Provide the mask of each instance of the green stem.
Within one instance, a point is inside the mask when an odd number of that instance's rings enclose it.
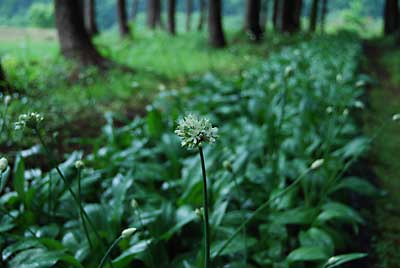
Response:
[[[284,189],[278,194],[274,196],[269,199],[259,207],[251,214],[249,218],[242,223],[231,236],[220,248],[215,255],[214,258],[219,256],[223,251],[246,226],[247,225],[261,212],[269,206],[271,202],[282,196],[294,188],[311,169],[309,167],[305,172],[298,177],[295,181]]]
[[[83,227],[87,240],[89,244],[90,249],[93,249],[93,247],[89,234],[84,217],[82,210],[79,210],[80,215]],[[82,200],[81,183],[81,171],[82,170],[78,169],[78,195],[79,203],[82,204]]]
[[[205,246],[205,261],[204,266],[205,268],[209,268],[211,267],[210,248],[210,237],[209,216],[209,207],[208,200],[207,181],[205,163],[204,157],[203,150],[201,146],[199,146],[199,151],[200,155],[202,172],[203,176],[203,195],[204,217],[204,224]]]
[[[105,249],[104,243],[103,242],[93,223],[88,215],[79,201],[77,196],[76,195],[73,191],[67,180],[60,169],[59,168],[57,164],[55,164],[55,168],[57,172],[63,181],[67,188],[74,201],[77,205],[80,210],[81,210],[82,214],[86,219],[89,224],[95,235],[99,241],[102,248]],[[35,133],[38,137],[47,155],[52,162],[55,162],[55,158],[54,158],[46,145],[42,136],[39,130],[40,129],[35,128],[34,131]],[[111,261],[110,262],[110,266],[113,267],[113,265]]]
[[[105,254],[101,260],[100,264],[99,264],[98,268],[102,268],[103,267],[105,262],[108,258],[111,252],[118,243],[123,239],[121,235],[120,237],[118,237],[108,249]]]

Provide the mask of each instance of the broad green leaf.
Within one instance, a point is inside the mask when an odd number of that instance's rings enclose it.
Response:
[[[287,260],[290,262],[315,261],[319,261],[326,260],[330,257],[329,256],[321,247],[302,247],[293,251],[288,255]]]
[[[154,138],[160,138],[163,132],[164,128],[162,120],[162,116],[160,112],[158,110],[154,109],[152,109],[152,110],[148,112],[146,120],[147,122],[147,129],[151,137],[152,136]]]
[[[21,155],[17,155],[15,162],[14,168],[14,172],[13,183],[14,189],[18,194],[18,196],[22,202],[25,202],[25,185],[24,187],[25,181],[25,170],[24,161]]]
[[[8,179],[10,174],[10,167],[6,167],[8,168],[1,174],[0,175],[0,194],[2,193],[4,189],[7,184]]]
[[[365,179],[360,178],[356,177],[350,177],[341,181],[337,186],[333,188],[331,192],[334,192],[343,189],[347,189],[358,193],[362,195],[372,196],[376,196],[379,192],[378,189]]]
[[[351,223],[359,223],[363,225],[364,221],[359,214],[355,210],[348,206],[340,203],[330,202],[332,203],[328,203],[323,206],[322,211],[318,216],[318,220],[323,222],[331,220],[339,219],[347,221]]]
[[[302,207],[274,214],[270,217],[273,222],[283,224],[311,224],[314,220],[317,215],[317,210],[314,208],[300,208]]]
[[[330,255],[334,253],[334,242],[330,235],[326,232],[320,228],[313,227],[308,230],[308,231],[300,233],[300,242],[302,247],[321,247],[326,253]]]

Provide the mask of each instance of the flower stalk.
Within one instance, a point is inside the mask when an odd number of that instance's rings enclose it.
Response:
[[[202,172],[203,178],[203,196],[204,218],[204,225],[205,247],[205,268],[209,268],[211,267],[210,246],[210,237],[209,216],[209,211],[208,194],[207,183],[206,170],[204,156],[202,146],[199,146],[199,151],[200,155]]]

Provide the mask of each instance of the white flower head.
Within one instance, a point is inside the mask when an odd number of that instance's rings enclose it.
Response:
[[[121,234],[121,237],[124,239],[131,237],[137,230],[136,228],[128,228],[124,230],[123,230]]]
[[[130,205],[131,203],[131,207],[135,209],[138,208],[139,205],[136,199],[132,199]]]
[[[0,174],[6,170],[8,166],[8,162],[6,158],[5,157],[1,157],[3,158],[0,158]]]
[[[343,114],[343,116],[347,117],[349,115],[349,111],[346,107],[346,109],[344,109]]]
[[[328,114],[332,114],[333,112],[333,108],[334,107],[330,106],[326,108],[326,111]]]
[[[320,168],[324,163],[324,159],[318,159],[316,160],[311,164],[310,169],[314,170]]]
[[[190,149],[195,148],[200,146],[204,143],[213,143],[216,141],[218,130],[218,128],[212,126],[211,122],[206,118],[200,118],[194,115],[190,114],[189,115],[180,120],[176,129],[175,132],[181,139],[181,145]]]
[[[400,114],[395,114],[392,116],[392,120],[396,122],[399,121],[400,121]]]
[[[38,129],[38,128],[40,124],[44,119],[44,117],[40,114],[35,112],[31,112],[29,113],[20,115],[19,118],[19,119],[15,124],[16,129],[23,129],[26,127],[32,129]]]
[[[354,107],[360,109],[364,109],[365,107],[364,103],[361,101],[357,100],[354,104]]]
[[[76,169],[80,170],[84,168],[85,166],[84,162],[81,160],[79,160],[74,163],[76,164],[74,164]]]
[[[7,106],[8,106],[11,101],[11,96],[8,95],[4,97],[4,105]]]

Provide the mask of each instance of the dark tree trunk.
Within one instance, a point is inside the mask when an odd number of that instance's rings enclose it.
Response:
[[[126,0],[118,0],[117,3],[117,14],[119,30],[120,34],[122,37],[126,37],[129,36],[130,32],[127,15],[126,8]]]
[[[131,13],[131,20],[135,20],[138,12],[139,4],[139,0],[132,0]]]
[[[80,0],[55,0],[55,20],[62,53],[67,58],[77,60],[84,65],[95,65],[104,66],[106,60],[99,54],[91,41],[89,36],[84,26],[84,22],[79,1]]]
[[[324,32],[325,28],[326,14],[327,16],[328,8],[328,4],[327,0],[322,0],[321,17],[321,23],[320,21],[321,27],[321,32]]]
[[[281,21],[281,31],[284,32],[292,33],[297,31],[298,30],[297,19],[297,14],[296,16],[297,10],[297,0],[283,0],[282,12]]]
[[[176,33],[176,24],[175,20],[176,4],[176,0],[168,0],[168,31],[173,35],[177,34]]]
[[[257,41],[261,40],[262,34],[262,30],[260,24],[261,1],[262,0],[246,0],[246,5],[245,27],[246,31],[248,31],[251,36],[251,40]]]
[[[275,30],[280,30],[281,28],[280,22],[281,22],[282,5],[282,1],[278,0],[274,0],[273,14],[273,18],[272,19],[273,25]]]
[[[1,59],[0,62],[0,92],[4,92],[7,87],[7,84],[4,71],[3,70],[1,63]]]
[[[303,0],[295,0],[295,9],[294,13],[295,19],[294,18],[295,25],[295,29],[296,31],[300,31],[301,29],[301,17],[303,6]]]
[[[310,22],[309,31],[311,32],[315,32],[316,28],[317,20],[318,16],[319,0],[313,0],[311,9],[310,14]]]
[[[204,23],[206,16],[206,4],[205,0],[199,0],[199,11],[200,13],[198,25],[197,27],[198,31],[202,31],[204,24]]]
[[[92,36],[98,34],[98,29],[96,21],[96,11],[95,0],[86,0],[85,3],[84,7],[85,25],[87,31],[90,36]]]
[[[186,0],[186,31],[188,31],[188,33],[191,29],[191,22],[193,7],[193,1],[191,0]]]
[[[268,15],[268,5],[269,1],[267,0],[262,0],[261,3],[260,21],[259,23],[260,23],[261,28],[262,32],[266,32],[265,31],[267,27]]]
[[[208,8],[209,12],[208,17],[209,39],[210,44],[214,47],[219,48],[225,47],[226,43],[222,25],[222,0],[210,0]]]
[[[384,14],[384,31],[385,35],[390,35],[398,32],[399,26],[399,9],[398,0],[387,0],[385,1]]]
[[[147,3],[147,24],[149,28],[154,29],[157,27],[155,26],[160,26],[161,24],[161,4],[160,0],[148,0]]]

